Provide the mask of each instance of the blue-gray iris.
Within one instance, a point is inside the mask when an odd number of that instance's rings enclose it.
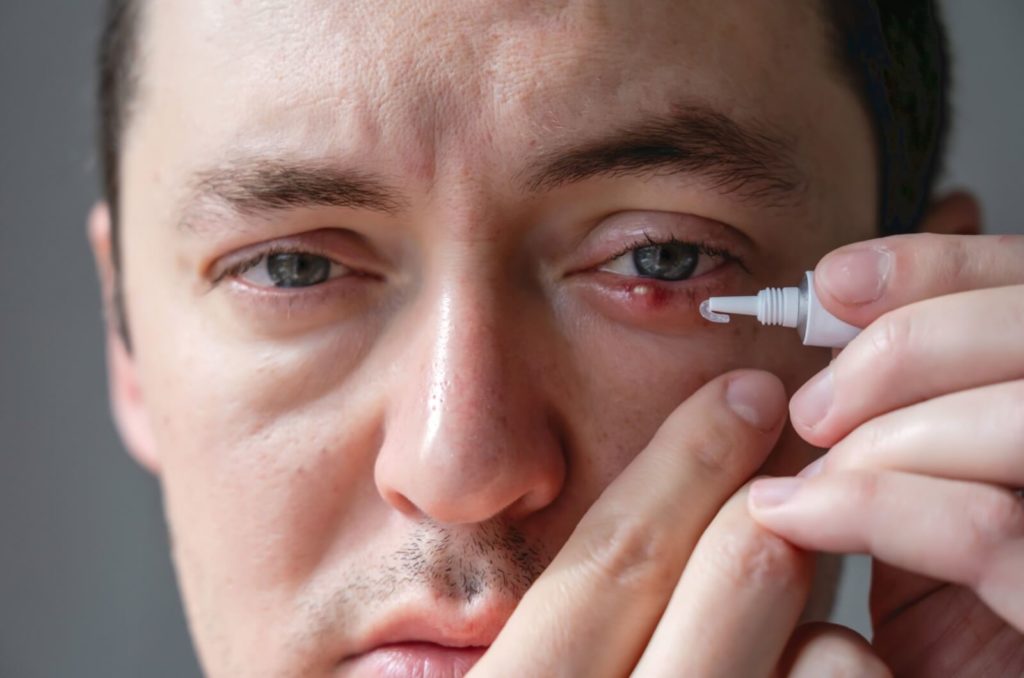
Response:
[[[267,257],[267,268],[268,274],[275,286],[284,288],[312,286],[326,281],[330,275],[331,261],[324,257],[305,253],[278,253]]]
[[[672,242],[661,244],[654,244],[635,249],[633,255],[634,264],[639,275],[664,280],[680,280],[690,277],[696,268],[699,261],[700,254],[696,246],[677,242]]]

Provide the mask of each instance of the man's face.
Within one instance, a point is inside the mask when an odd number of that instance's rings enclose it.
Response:
[[[828,353],[801,347],[793,330],[761,329],[753,320],[722,327],[704,322],[696,308],[707,296],[751,293],[763,286],[795,284],[823,253],[874,231],[876,175],[868,120],[834,64],[826,26],[813,3],[666,2],[290,1],[156,0],[145,4],[141,88],[123,156],[123,278],[134,353],[115,368],[115,396],[130,448],[160,475],[180,583],[202,662],[212,675],[344,675],[368,665],[344,660],[384,642],[418,638],[451,645],[486,645],[595,499],[642,448],[669,412],[711,377],[741,365],[772,370],[792,389],[823,365]],[[811,452],[787,433],[769,463],[770,471],[796,470]]]

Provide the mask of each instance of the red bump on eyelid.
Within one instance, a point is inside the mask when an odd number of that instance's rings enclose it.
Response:
[[[634,279],[616,283],[611,291],[613,295],[623,302],[640,311],[655,312],[679,301],[682,296],[688,293],[683,290],[673,290],[658,282]]]
[[[665,306],[669,302],[671,295],[663,288],[644,283],[634,284],[628,293],[632,302],[651,310],[659,309]]]
[[[687,281],[671,282],[599,271],[575,277],[579,290],[589,302],[611,320],[659,333],[676,334],[712,324],[702,319],[697,308],[699,302],[710,296],[723,295],[728,290],[742,289],[733,267],[728,266]]]

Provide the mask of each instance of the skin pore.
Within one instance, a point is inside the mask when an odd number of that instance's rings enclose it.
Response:
[[[667,415],[704,382],[735,367],[757,367],[778,374],[791,393],[826,363],[829,353],[802,348],[790,333],[743,323],[714,327],[696,312],[701,299],[795,282],[831,248],[874,235],[876,174],[869,121],[831,60],[825,25],[814,2],[752,3],[736,1],[592,2],[290,1],[152,0],[144,9],[140,89],[122,155],[122,277],[133,352],[110,336],[114,409],[127,446],[161,481],[177,571],[196,647],[209,675],[327,675],[365,646],[385,618],[412,611],[435,618],[451,633],[494,635],[600,493],[644,446]],[[637,275],[633,251],[646,246],[699,258],[688,279],[663,281]],[[795,472],[814,451],[788,430],[765,468],[770,473]],[[94,212],[91,232],[110,292],[109,222],[103,209]],[[273,277],[300,265],[328,279],[307,287],[273,288]]]

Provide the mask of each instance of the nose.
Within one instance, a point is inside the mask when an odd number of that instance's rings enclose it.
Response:
[[[426,318],[407,334],[393,371],[395,376],[382,444],[375,465],[375,483],[385,500],[407,515],[426,516],[439,523],[456,524],[478,523],[500,516],[517,520],[550,504],[561,491],[565,475],[565,460],[545,376],[538,373],[543,320],[511,316],[510,307],[484,285],[463,284],[439,291],[433,303],[422,304]]]

